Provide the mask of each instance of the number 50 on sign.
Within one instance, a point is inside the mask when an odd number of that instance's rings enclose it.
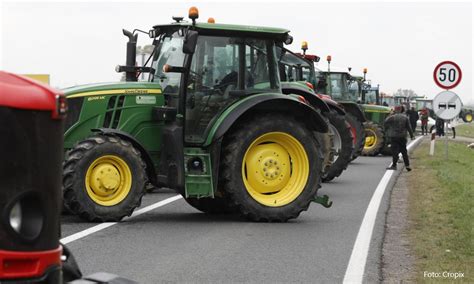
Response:
[[[436,67],[433,74],[435,82],[440,88],[447,89],[451,89],[457,86],[460,82],[462,77],[462,73],[460,67],[455,63],[451,61],[444,61],[439,64]]]

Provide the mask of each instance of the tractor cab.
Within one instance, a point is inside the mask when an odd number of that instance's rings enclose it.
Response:
[[[285,36],[288,31],[280,30],[276,33],[261,31],[263,37],[257,38],[248,37],[244,31],[224,32],[229,29],[228,25],[208,23],[201,23],[193,25],[182,22],[178,24],[153,27],[157,53],[153,57],[152,68],[156,71],[150,75],[150,82],[158,82],[162,87],[166,102],[170,106],[175,107],[177,112],[185,116],[185,142],[192,144],[203,144],[209,132],[208,125],[215,116],[238,100],[258,93],[273,92],[280,93],[280,86],[274,46],[272,37]],[[191,38],[195,41],[191,47],[190,42]]]
[[[318,70],[320,75],[321,80],[326,80],[325,88],[321,90],[328,94],[330,94],[333,99],[343,101],[348,101],[357,102],[359,99],[356,93],[350,91],[354,86],[354,82],[350,74],[342,69],[338,69],[334,68],[333,70],[327,71]],[[324,84],[319,84],[317,85],[324,87]]]

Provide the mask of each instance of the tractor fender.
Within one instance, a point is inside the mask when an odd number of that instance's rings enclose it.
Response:
[[[267,93],[261,94],[250,96],[235,103],[226,109],[218,118],[214,120],[215,122],[208,134],[205,142],[203,146],[209,146],[215,141],[221,138],[231,127],[237,121],[246,114],[255,111],[270,112],[287,112],[302,118],[315,131],[325,133],[328,131],[328,127],[327,123],[320,113],[311,106],[305,103],[300,101],[296,98],[284,94]]]
[[[323,97],[323,101],[327,104],[330,109],[335,111],[340,115],[345,115],[346,113],[346,112],[337,102],[332,100],[333,99],[324,99]]]
[[[353,115],[359,120],[362,122],[366,122],[367,120],[363,112],[360,107],[356,104],[351,102],[339,102],[344,108],[345,112]]]
[[[326,112],[330,111],[330,108],[326,102],[315,94],[314,92],[307,89],[303,86],[297,83],[290,83],[286,82],[288,83],[282,83],[282,92],[285,94],[291,94],[300,95],[304,97],[314,108],[321,110],[321,112]]]
[[[157,181],[155,167],[150,156],[144,147],[140,143],[140,142],[133,137],[133,136],[126,132],[115,129],[109,128],[100,128],[96,129],[92,129],[92,132],[99,133],[105,135],[114,135],[118,136],[123,139],[129,141],[140,153],[146,165],[146,172],[149,179],[152,184],[156,185]]]

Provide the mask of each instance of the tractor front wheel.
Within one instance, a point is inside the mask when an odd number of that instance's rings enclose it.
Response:
[[[365,125],[365,129],[366,135],[364,149],[362,154],[365,156],[375,156],[379,154],[384,146],[384,133],[381,127],[378,125],[371,122],[369,122]]]
[[[464,113],[462,118],[464,122],[469,123],[471,123],[473,120],[473,114],[471,112],[467,112],[465,113]]]
[[[72,212],[89,221],[104,222],[118,221],[126,216],[130,216],[135,208],[139,206],[146,189],[147,177],[145,170],[145,164],[141,158],[139,151],[133,147],[131,143],[116,136],[97,135],[80,142],[66,154],[63,170],[64,201],[66,205]]]
[[[253,221],[282,222],[292,218],[296,218],[302,211],[307,210],[311,201],[315,196],[320,185],[321,177],[322,159],[318,143],[312,132],[305,124],[288,115],[274,114],[255,115],[241,121],[224,137],[223,146],[223,159],[220,170],[221,174],[219,182],[224,188],[231,203],[243,217]]]

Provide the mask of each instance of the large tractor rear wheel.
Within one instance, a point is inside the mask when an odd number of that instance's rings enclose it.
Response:
[[[353,115],[349,113],[346,113],[346,121],[350,124],[351,130],[353,137],[353,146],[354,148],[351,157],[351,161],[355,159],[362,154],[363,148],[364,150],[365,136],[365,132],[363,123],[360,121]]]
[[[322,159],[318,143],[310,129],[303,123],[288,115],[276,114],[267,114],[248,117],[233,127],[231,131],[224,138],[219,182],[226,192],[231,203],[243,217],[252,221],[283,222],[296,217],[309,207],[311,200],[315,197],[321,181],[321,175]]]
[[[333,147],[335,151],[335,154],[333,158],[332,163],[329,169],[323,176],[323,181],[326,182],[331,180],[341,175],[341,174],[347,167],[351,160],[352,155],[354,147],[353,144],[353,138],[351,130],[351,126],[346,121],[344,116],[340,115],[333,111],[328,114],[329,122],[330,132],[332,132],[333,142]]]
[[[379,154],[380,153],[384,146],[384,133],[381,127],[373,122],[369,122],[365,124],[365,129],[366,135],[364,149],[362,154],[365,156],[375,156]]]
[[[109,136],[97,135],[80,142],[66,154],[63,170],[64,201],[66,205],[72,212],[89,221],[100,222],[120,221],[124,216],[130,216],[135,208],[139,206],[146,189],[147,177],[145,169],[145,164],[141,158],[139,151],[133,147],[131,143],[116,136]]]
[[[334,140],[334,135],[331,133],[324,133],[314,132],[314,134],[321,148],[321,153],[323,158],[322,175],[323,177],[327,174],[331,167],[333,162],[335,159],[336,151],[334,147],[333,148]]]

